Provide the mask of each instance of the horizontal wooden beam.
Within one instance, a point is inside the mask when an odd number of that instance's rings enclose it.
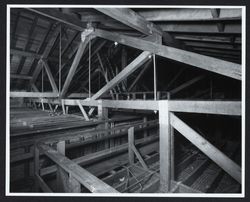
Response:
[[[212,160],[217,164],[238,182],[241,183],[241,168],[234,162],[223,153],[215,147],[209,142],[181,120],[176,116],[172,113],[170,115],[170,121],[171,125],[185,137],[190,141],[204,153]]]
[[[51,97],[55,98],[59,96],[58,93],[50,92],[43,92],[45,93],[37,92],[10,92],[10,97],[20,97],[35,98],[42,98]]]
[[[214,23],[205,24],[204,22],[203,24],[197,23],[193,23],[180,22],[176,23],[159,23],[157,24],[162,30],[167,32],[182,33],[201,33],[206,34],[204,33],[211,34],[221,34],[219,33],[226,35],[224,34],[240,35],[241,33],[241,23],[236,23],[226,24],[225,23],[223,32],[220,32],[218,29],[216,22]]]
[[[176,112],[193,113],[215,114],[224,115],[241,116],[241,101],[206,101],[188,100],[190,101],[182,100],[170,100],[168,101],[169,111]],[[128,109],[147,110],[158,110],[158,105],[159,101],[139,100],[83,100],[79,100],[81,105],[84,106],[98,107],[98,105],[102,105],[103,107],[112,108]],[[64,99],[65,105],[78,106],[78,102],[77,99]],[[48,99],[44,98],[43,101],[45,103],[57,104],[61,105],[60,99]],[[41,99],[33,99],[37,102],[41,102]]]
[[[141,39],[133,37],[123,35],[99,29],[95,29],[94,34],[99,37],[107,39],[112,41],[116,41],[119,43],[139,49],[153,53],[160,56],[180,62],[209,71],[213,72],[239,80],[241,80],[241,65],[211,57],[191,52],[171,47],[158,44]]]
[[[131,74],[142,65],[149,59],[150,53],[146,51],[145,51],[142,53],[135,59],[126,67],[117,75],[111,80],[102,88],[94,95],[91,98],[91,100],[93,100],[97,99],[103,95],[105,93],[110,90]]]
[[[10,78],[13,79],[18,79],[31,80],[32,78],[32,76],[25,75],[15,74],[10,74]]]
[[[118,100],[120,101],[114,100],[90,100],[92,101],[86,100],[79,100],[80,104],[83,106],[99,107],[98,106],[98,105],[102,105],[104,107],[118,109],[116,108],[127,109],[148,110],[158,110],[158,101],[135,100]],[[65,105],[74,106],[78,106],[78,100],[76,99],[63,99]],[[43,103],[48,103],[61,105],[61,103],[59,99],[48,99],[44,98],[43,101]],[[32,99],[36,102],[41,102],[41,100],[39,99]]]
[[[239,101],[184,101],[174,100],[170,100],[169,102],[168,100],[169,110],[173,112],[178,112],[197,113],[216,114],[225,115],[229,115],[240,116],[241,114],[241,102]]]
[[[147,20],[150,21],[204,21],[222,21],[239,20],[241,19],[242,13],[241,9],[237,9],[235,8],[231,9],[225,8],[226,9],[221,8],[220,11],[220,16],[217,17],[219,18],[214,18],[211,14],[210,8],[201,8],[203,9],[197,8],[158,8],[154,9],[150,9],[140,10],[136,12]]]
[[[147,35],[157,34],[161,35],[163,34],[161,29],[157,27],[152,23],[148,21],[146,21],[143,17],[139,15],[134,11],[128,8],[105,8],[97,7],[95,9],[109,16],[114,19],[119,21],[128,26]]]
[[[38,147],[41,151],[59,166],[64,170],[71,176],[72,176],[84,186],[93,193],[119,193],[119,192],[93,175],[88,171],[81,167],[77,164],[55,150],[51,147],[47,145],[43,144],[39,144]]]

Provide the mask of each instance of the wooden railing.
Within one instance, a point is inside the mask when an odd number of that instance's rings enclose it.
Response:
[[[61,153],[65,152],[65,143],[59,142],[57,145],[57,151],[50,146],[43,143],[37,144],[35,150],[35,168],[36,186],[37,192],[41,188],[43,192],[53,192],[51,188],[45,182],[40,175],[40,165],[39,156],[40,152],[44,153],[48,157],[57,165],[57,186],[56,188],[57,192],[64,192],[81,193],[81,185],[88,189],[91,193],[119,193],[119,192],[92,174],[88,171],[69,159]]]
[[[35,144],[35,173],[36,189],[38,192],[40,188],[44,192],[53,192],[43,179],[44,175],[44,168],[40,168],[40,158],[41,154],[46,156],[53,161],[56,165],[48,167],[50,171],[49,173],[56,172],[56,179],[57,183],[56,192],[79,193],[81,192],[81,186],[83,186],[93,193],[119,193],[119,192],[101,180],[79,165],[77,161],[71,160],[65,156],[65,142],[72,139],[76,140],[77,139],[81,140],[84,134],[80,134],[75,136],[65,135],[59,137],[46,140]],[[102,133],[106,133],[110,134],[106,137],[103,137],[100,139],[111,138],[122,135],[127,133],[129,126],[121,126],[119,127],[107,130],[103,130]],[[158,120],[151,120],[153,121],[141,122],[134,124],[135,130],[142,130],[147,128],[156,127],[158,124]],[[129,144],[125,144],[121,149],[125,149]],[[90,134],[95,133],[99,133],[96,131],[89,131]],[[56,149],[49,145],[54,145],[56,143]]]

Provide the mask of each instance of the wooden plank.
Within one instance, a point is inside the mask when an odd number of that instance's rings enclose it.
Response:
[[[81,185],[74,177],[70,175],[69,177],[68,186],[68,192],[73,193],[80,193],[81,191]]]
[[[140,163],[144,169],[149,170],[148,166],[147,166],[142,157],[138,150],[136,148],[134,144],[132,145],[132,149],[138,159]]]
[[[215,147],[209,142],[186,124],[176,116],[172,113],[170,115],[170,122],[173,127],[196,146],[212,160],[217,164],[238,182],[241,183],[241,168],[234,162],[223,153]]]
[[[40,98],[47,97],[56,97],[54,98],[58,97],[58,93],[48,93],[44,92],[46,93],[38,92],[23,92],[14,91],[10,92],[10,97],[26,97],[33,98],[37,98],[42,97]]]
[[[112,108],[130,109],[147,110],[158,110],[158,101],[142,100],[133,100],[135,101],[129,100],[102,100],[102,103],[103,107]],[[84,100],[79,100],[82,106],[87,106],[98,107],[99,102],[97,101],[99,100],[90,100],[92,101]],[[78,106],[77,101],[76,99],[63,99],[65,105],[76,106]],[[53,104],[57,104],[61,105],[61,101],[58,99],[48,99],[44,98],[43,101],[44,103],[48,103],[49,102]],[[34,101],[37,102],[41,102],[41,100],[33,98]]]
[[[10,74],[10,78],[13,79],[17,79],[30,80],[32,79],[32,77],[27,75],[14,74]]]
[[[83,53],[87,45],[90,40],[89,36],[88,38],[87,36],[84,41],[82,41],[79,45],[79,47],[76,54],[72,64],[70,68],[69,72],[65,81],[64,84],[63,88],[61,92],[61,97],[65,97],[66,94],[70,84],[72,80],[76,70],[78,66],[81,59]]]
[[[229,62],[215,58],[187,51],[171,47],[158,44],[141,39],[133,37],[123,35],[112,32],[102,30],[98,29],[95,29],[94,34],[99,37],[107,39],[112,41],[116,41],[119,43],[139,49],[146,51],[150,51],[150,52],[163,57],[167,58],[196,67],[209,71],[213,72],[239,80],[241,80],[241,65],[235,63]]]
[[[69,176],[68,178],[68,173],[65,172],[60,166],[61,165],[57,165],[56,182],[57,192],[67,192],[68,190],[67,191],[67,187],[68,181],[67,183]],[[61,154],[65,156],[65,141],[60,141],[56,144],[57,150],[60,154]]]
[[[134,127],[130,127],[128,130],[128,152],[129,164],[132,165],[135,163],[134,158],[134,153],[132,148],[134,144]]]
[[[89,121],[89,118],[86,112],[82,106],[79,100],[77,100],[78,105],[86,121]]]
[[[159,131],[160,141],[159,139],[160,147],[160,188],[162,192],[167,192],[170,190],[171,170],[171,144],[170,125],[169,114],[168,101],[159,101]]]
[[[47,62],[43,60],[42,61],[44,66],[48,77],[52,88],[53,90],[53,92],[58,93],[58,89],[52,74]]]
[[[38,149],[36,144],[34,144],[34,174],[39,176],[40,172],[39,174],[40,170],[40,153],[39,149]],[[39,179],[35,179],[34,191],[35,190],[37,192],[39,192]]]
[[[118,193],[118,191],[117,191],[96,177],[86,170],[81,167],[77,164],[72,161],[47,145],[43,144],[39,144],[39,148],[52,160],[72,176],[76,179],[84,186],[93,193]]]
[[[53,192],[41,177],[36,173],[35,172],[35,177],[38,183],[40,188],[41,188],[43,192],[48,193],[53,193]]]
[[[169,103],[169,110],[174,112],[178,112],[197,113],[216,114],[225,115],[229,115],[240,116],[241,114],[241,101],[184,101],[174,100],[170,100]]]
[[[178,181],[171,180],[171,191],[172,189],[174,190],[170,192],[178,193],[203,193],[198,190],[192,188],[186,185],[181,182],[176,182]],[[177,191],[178,189],[178,192]]]
[[[148,21],[146,21],[143,17],[139,15],[134,11],[128,8],[103,8],[99,7],[95,9],[109,16],[136,30],[139,31],[144,34],[148,35],[157,34],[162,35],[162,30],[156,26],[152,23]]]
[[[144,63],[147,61],[150,54],[149,52],[145,51],[142,53],[135,59],[125,68],[102,88],[95,94],[91,97],[91,100],[93,100],[97,99],[103,95],[105,93],[121,82],[124,79],[134,72],[137,69]]]

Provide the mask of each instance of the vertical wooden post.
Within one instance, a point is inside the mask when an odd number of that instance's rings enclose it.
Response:
[[[136,93],[132,93],[132,99],[135,100],[136,100]]]
[[[170,123],[170,134],[171,144],[170,142],[171,146],[171,152],[170,156],[171,155],[170,159],[171,163],[171,180],[175,180],[175,166],[174,151],[174,128]],[[169,91],[167,94],[167,99],[169,100],[171,99],[171,95]]]
[[[73,193],[80,193],[81,191],[81,185],[73,176],[69,175],[68,188],[68,192]]]
[[[66,114],[68,114],[69,106],[66,106]]]
[[[65,100],[61,99],[61,104],[64,116],[66,113],[65,108],[64,101]]]
[[[161,92],[159,91],[157,91],[157,100],[160,100]]]
[[[143,96],[143,100],[146,100],[146,93],[144,91]]]
[[[104,108],[102,105],[102,100],[99,100],[98,103],[98,119],[103,120],[108,119],[108,108]]]
[[[147,129],[144,129],[144,133],[142,134],[144,134],[144,138],[146,138],[148,136],[148,132]],[[143,118],[143,122],[146,123],[147,121],[147,116],[144,116]],[[143,125],[146,126],[146,124]]]
[[[170,175],[171,169],[171,158],[170,160],[171,149],[170,122],[168,106],[168,101],[159,101],[159,113],[160,141],[160,188],[163,193],[169,192],[170,188],[170,183],[171,177],[170,179],[171,173]]]
[[[51,103],[48,103],[49,107],[51,112],[53,112],[53,109]]]
[[[99,100],[98,103],[98,119],[101,120],[107,120],[108,118],[108,108],[104,108],[102,102],[102,100]],[[104,149],[107,149],[109,146],[109,140],[104,140],[104,145],[103,143]],[[98,127],[99,128],[105,129],[109,126],[106,125],[106,123],[101,123],[103,124],[99,124]],[[100,136],[108,136],[108,133],[105,133]]]
[[[36,144],[34,144],[34,170],[35,180],[35,184],[34,188],[35,192],[39,192],[39,188],[38,179],[37,180],[36,175],[39,175],[40,166],[40,162],[39,157],[40,153],[39,149],[38,149]]]
[[[42,108],[43,112],[45,110],[44,106],[43,99],[41,100]]]
[[[30,175],[30,161],[27,161],[24,165],[24,175],[27,179]],[[24,151],[25,153],[29,153],[30,151],[30,146],[25,146]]]
[[[56,180],[57,188],[57,192],[65,192],[67,185],[66,187],[67,182],[66,182],[68,179],[68,174],[59,166],[57,166],[57,173]],[[65,155],[65,141],[61,141],[57,143],[57,151],[63,155]]]
[[[130,165],[134,164],[134,153],[132,147],[133,149],[134,141],[134,127],[130,127],[128,130],[128,151],[129,161]]]

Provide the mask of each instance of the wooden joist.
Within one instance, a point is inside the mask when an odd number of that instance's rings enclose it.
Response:
[[[238,182],[241,183],[241,168],[234,162],[223,153],[214,146],[185,123],[172,113],[170,115],[170,122],[173,127],[196,146],[212,160],[217,164]]]
[[[235,63],[229,62],[211,57],[179,49],[167,46],[162,45],[137,38],[123,35],[112,32],[107,31],[98,29],[95,29],[94,34],[99,37],[107,39],[113,41],[139,49],[153,53],[160,56],[180,62],[209,71],[213,72],[239,80],[241,80],[241,65]]]
[[[43,92],[45,93],[39,92],[18,92],[12,91],[14,92],[10,92],[10,97],[21,97],[36,98],[42,98],[51,97],[55,98],[58,97],[58,93],[50,92]]]
[[[143,64],[147,61],[149,56],[150,56],[150,53],[146,51],[145,51],[142,53],[135,59],[125,68],[117,75],[111,80],[102,88],[95,94],[91,97],[91,100],[95,100],[102,96],[104,94],[118,84],[124,79],[128,77],[131,74]]]

